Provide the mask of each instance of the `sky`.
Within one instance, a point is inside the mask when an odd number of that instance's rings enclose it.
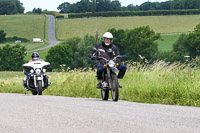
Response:
[[[58,11],[57,8],[59,5],[65,2],[69,2],[70,4],[75,3],[76,3],[81,0],[20,0],[21,3],[23,3],[23,5],[25,8],[25,12],[30,11],[32,11],[34,7],[35,8],[41,8],[43,10],[47,9],[49,11]],[[122,6],[126,6],[130,4],[137,5],[139,5],[143,3],[148,1],[151,2],[158,2],[169,1],[167,0],[118,0],[120,1]]]

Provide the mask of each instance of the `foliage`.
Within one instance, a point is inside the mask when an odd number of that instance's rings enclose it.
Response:
[[[24,59],[26,54],[25,53],[26,49],[25,47],[18,44],[17,44],[13,46],[8,45],[4,46],[0,49],[0,71],[17,71],[22,70],[22,64],[26,63]]]
[[[41,14],[42,13],[42,9],[40,8],[34,8],[32,11],[32,13]]]
[[[100,12],[90,13],[92,12],[82,13],[70,13],[68,16],[68,18],[75,18],[92,17],[108,17],[125,16],[156,16],[160,15],[158,16],[165,15],[191,15],[200,14],[200,10],[194,9],[192,10],[157,10],[141,11],[112,11]]]
[[[125,30],[119,29],[120,30],[113,29],[107,30],[109,31],[113,34],[114,38],[113,43],[117,45],[119,48],[121,53],[124,54],[128,55],[128,59],[134,61],[139,61],[141,60],[139,56],[139,55],[144,56],[147,60],[151,60],[153,59],[155,54],[158,50],[157,43],[156,45],[155,41],[161,38],[160,34],[156,34],[153,30],[151,30],[149,26],[143,26],[145,27],[141,27],[129,30]]]
[[[5,34],[4,30],[0,30],[0,43],[3,43],[6,39],[6,32]]]
[[[57,69],[58,69],[58,70],[62,68],[59,66],[64,64],[65,68],[70,67],[73,65],[72,62],[72,50],[69,45],[65,44],[67,45],[63,45],[59,44],[60,45],[57,45],[53,47],[50,48],[46,57],[46,61],[50,62],[51,64],[51,68],[52,70]]]
[[[92,66],[95,65],[95,61],[91,61],[91,60],[92,59],[88,58],[88,54],[91,49],[93,48],[96,43],[96,40],[94,36],[91,36],[87,35],[78,43],[77,47],[77,51],[75,51],[74,55],[74,59],[76,68],[87,68]]]
[[[200,24],[198,25],[197,25],[193,32],[188,34],[184,34],[180,36],[178,40],[173,46],[173,52],[175,53],[174,60],[178,60],[183,62],[185,60],[184,56],[190,56],[191,58],[195,58],[195,57],[200,55],[200,44],[199,46],[200,42]]]
[[[15,42],[17,40],[21,40],[21,42],[30,42],[30,40],[28,40],[28,39],[15,36],[11,37],[7,37],[6,40],[8,42]]]
[[[120,2],[117,0],[112,0],[114,1],[108,0],[80,0],[79,2],[71,4],[69,2],[65,2],[59,5],[60,6],[56,9],[60,10],[60,13],[76,13],[93,12],[91,13],[98,12],[117,11],[140,11],[159,10],[164,10],[183,9],[200,9],[200,1],[198,0],[170,0],[163,2],[145,2],[138,6],[138,5],[135,6],[132,4],[127,5],[122,7]]]
[[[0,0],[0,15],[9,14],[9,15],[12,14],[19,14],[24,13],[24,8],[22,2],[21,4],[19,0]]]

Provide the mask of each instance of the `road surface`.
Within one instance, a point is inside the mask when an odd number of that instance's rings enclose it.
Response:
[[[34,50],[28,51],[26,52],[28,53],[36,51],[44,50],[54,46],[58,44],[60,42],[56,40],[55,33],[55,17],[52,15],[47,15],[48,17],[48,32],[49,42],[50,44],[48,46]]]
[[[21,94],[8,94],[0,93],[0,132],[3,133],[73,133],[141,133],[200,133],[200,108],[191,107],[175,106],[164,105],[154,104],[145,104],[122,101],[114,102],[111,100],[107,101],[103,101],[99,99],[73,98],[57,96],[37,96]]]

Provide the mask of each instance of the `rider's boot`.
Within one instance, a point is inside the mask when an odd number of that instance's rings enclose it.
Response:
[[[96,88],[99,88],[97,89],[101,88],[102,84],[102,80],[98,80],[98,84],[97,84]]]
[[[123,88],[122,87],[119,83],[119,78],[118,80],[118,84],[119,88]]]

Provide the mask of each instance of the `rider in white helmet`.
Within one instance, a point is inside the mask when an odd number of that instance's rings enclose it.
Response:
[[[112,45],[113,35],[109,32],[105,32],[102,37],[103,41],[100,43],[96,45],[95,46],[89,53],[88,56],[93,60],[97,58],[99,57],[97,56],[101,56],[107,59],[113,59],[115,56],[120,55],[119,51],[118,51],[116,46],[113,43]],[[97,71],[97,77],[98,83],[96,88],[101,88],[102,76],[103,69],[103,67],[104,69],[103,64],[105,64],[105,61],[103,60],[98,60]],[[122,79],[124,77],[127,67],[125,65],[121,64],[120,65],[120,60],[118,60],[119,65],[117,67],[119,71],[118,78],[118,79]],[[121,88],[120,84],[119,87]],[[96,52],[97,50],[98,52],[98,53]]]

